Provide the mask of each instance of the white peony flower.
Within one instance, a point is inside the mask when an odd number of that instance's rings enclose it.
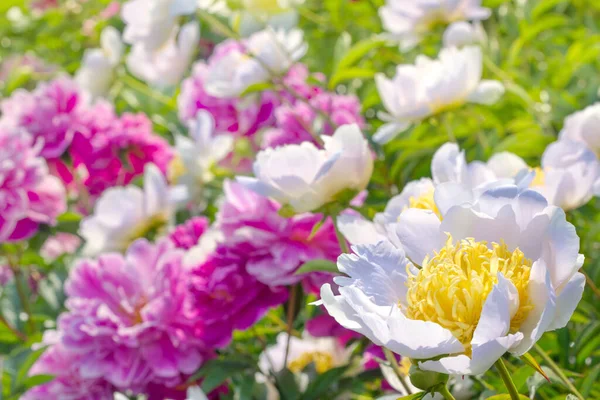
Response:
[[[247,52],[232,51],[215,63],[209,71],[205,86],[206,92],[215,97],[228,98],[237,97],[251,85],[270,81],[274,77],[284,75],[294,63],[303,57],[307,50],[307,46],[303,39],[303,31],[296,29],[290,31],[276,30],[269,28],[252,35],[244,42]]]
[[[171,221],[177,206],[186,196],[185,190],[181,188],[170,188],[160,170],[154,164],[148,164],[145,169],[143,189],[135,186],[119,187],[110,188],[103,193],[95,206],[93,214],[83,219],[80,226],[79,233],[85,241],[83,252],[84,256],[93,256],[106,252],[126,250],[131,243],[137,239],[163,230]]]
[[[267,348],[259,357],[258,365],[261,372],[256,375],[256,381],[267,383],[268,393],[268,400],[279,400],[279,394],[267,378],[272,373],[276,374],[286,368],[295,375],[299,387],[303,392],[309,385],[309,375],[303,371],[312,363],[317,373],[322,374],[334,368],[348,364],[353,347],[344,348],[336,337],[328,337],[316,338],[306,334],[301,338],[291,337],[285,332],[280,332],[277,337],[275,344]],[[286,364],[286,350],[289,339],[289,347]]]
[[[559,136],[561,140],[569,140],[583,143],[595,153],[600,159],[600,102],[586,108],[567,117]]]
[[[176,86],[182,79],[190,64],[200,37],[199,26],[197,22],[189,22],[182,27],[178,34],[178,27],[173,31],[171,36],[163,46],[153,51],[148,51],[142,42],[134,44],[127,58],[127,65],[132,74],[153,86],[161,88]]]
[[[385,28],[393,38],[399,40],[401,50],[409,50],[421,41],[424,35],[436,25],[468,20],[473,21],[486,20],[491,14],[490,10],[481,6],[481,0],[387,0],[385,5],[378,10]]]
[[[333,317],[343,326],[366,336],[375,343],[416,361],[420,369],[450,374],[473,375],[485,372],[506,352],[521,355],[528,351],[544,332],[565,327],[582,295],[586,277],[578,271],[585,259],[579,252],[579,238],[560,207],[550,206],[541,195],[531,190],[521,190],[515,185],[506,185],[484,192],[475,203],[452,206],[441,221],[432,211],[409,208],[400,215],[402,223],[396,225],[396,234],[402,244],[401,249],[386,241],[352,248],[356,254],[343,254],[338,260],[338,268],[348,276],[333,278],[340,288],[336,296],[328,283],[321,288],[322,303]]]
[[[121,16],[125,24],[123,39],[126,43],[140,46],[147,52],[152,52],[157,50],[165,44],[172,36],[177,24],[177,17],[170,11],[174,0],[130,0],[123,4]]]
[[[204,110],[200,110],[197,115],[196,120],[189,123],[189,137],[179,135],[175,136],[175,145],[176,155],[170,166],[170,181],[186,186],[191,200],[196,200],[201,196],[204,185],[214,178],[212,168],[227,156],[233,150],[234,138],[230,135],[215,135],[215,122],[211,114]]]
[[[578,208],[584,205],[595,195],[600,195],[597,191],[597,186],[600,181],[600,162],[596,156],[584,143],[567,140],[560,140],[549,145],[546,149],[542,157],[541,167],[530,168],[520,157],[510,153],[501,153],[492,157],[488,162],[488,166],[498,177],[514,177],[520,186],[527,186],[543,195],[550,204],[558,206],[567,211]]]
[[[443,43],[444,47],[462,47],[470,45],[475,45],[483,43],[486,41],[486,34],[481,24],[477,22],[473,24],[463,21],[453,23],[448,26],[443,35]]]
[[[75,75],[75,80],[81,89],[87,93],[92,97],[98,97],[106,95],[114,79],[114,70],[119,64],[124,51],[124,46],[121,40],[119,31],[113,27],[109,26],[102,31],[100,38],[100,48],[90,49],[85,51],[81,65]]]
[[[375,75],[376,85],[387,113],[380,113],[379,117],[386,122],[375,134],[374,140],[379,143],[387,143],[401,132],[407,129],[412,125],[428,117],[462,105],[467,102],[489,105],[497,102],[504,92],[504,87],[500,82],[491,80],[482,80],[482,59],[481,48],[474,46],[469,46],[462,49],[458,49],[454,47],[442,49],[437,60],[433,60],[425,56],[418,56],[414,65],[398,65],[395,77],[391,80],[380,74]]]
[[[368,144],[358,126],[354,124],[339,127],[333,136],[322,136],[324,143],[324,149],[320,149],[308,142],[263,150],[258,155],[253,167],[256,178],[238,177],[237,181],[261,195],[272,198],[284,205],[288,205],[297,213],[312,211],[328,203],[336,201],[336,196],[347,190],[359,192],[366,188],[373,170],[373,159]]]

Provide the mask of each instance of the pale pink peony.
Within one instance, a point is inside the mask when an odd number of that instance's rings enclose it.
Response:
[[[34,140],[42,145],[40,155],[48,159],[61,157],[70,144],[77,127],[78,117],[80,111],[87,106],[86,100],[74,82],[68,78],[62,77],[47,83],[40,83],[32,93],[22,89],[16,90],[10,97],[0,103],[1,114],[0,125],[13,129],[22,128],[31,134]]]
[[[27,239],[35,234],[40,224],[55,224],[57,216],[66,211],[65,191],[59,180],[49,174],[45,160],[39,156],[41,146],[39,142],[35,143],[29,134],[23,131],[0,128],[0,243]]]
[[[75,352],[81,356],[76,362],[81,378],[93,380],[102,378],[119,390],[130,390],[136,393],[148,393],[148,385],[179,386],[188,376],[196,371],[210,355],[203,340],[203,331],[191,308],[188,287],[190,276],[182,265],[183,250],[175,249],[167,239],[154,245],[142,239],[132,243],[125,256],[114,253],[101,255],[97,260],[82,260],[74,267],[65,285],[67,311],[59,317],[57,326],[61,336],[60,343],[70,351]]]
[[[322,215],[305,213],[286,219],[278,214],[280,206],[270,199],[263,197],[235,182],[227,181],[224,185],[225,200],[218,213],[216,223],[227,239],[227,244],[243,250],[248,259],[245,269],[259,281],[271,286],[288,285],[303,281],[306,290],[318,292],[319,285],[331,279],[331,274],[315,273],[304,275],[295,275],[296,271],[304,262],[317,259],[324,259],[335,261],[341,253],[332,222],[328,218],[323,224],[311,237],[312,229],[323,219]]]
[[[64,255],[74,254],[81,244],[81,239],[76,235],[64,232],[60,232],[48,238],[44,243],[40,250],[40,254],[47,262],[51,262]]]
[[[42,375],[53,375],[54,379],[47,383],[32,388],[21,397],[22,400],[43,400],[50,399],[73,400],[113,400],[113,390],[110,384],[101,379],[87,379],[82,377],[79,372],[79,365],[83,356],[76,352],[68,350],[60,343],[56,343],[49,346],[31,368],[29,372],[29,376]]]

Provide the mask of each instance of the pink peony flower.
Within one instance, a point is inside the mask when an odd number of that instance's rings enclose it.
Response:
[[[263,137],[262,148],[275,147],[288,144],[296,144],[305,141],[315,142],[310,132],[315,132],[320,135],[332,135],[335,129],[323,116],[318,114],[315,110],[323,111],[337,126],[356,123],[362,128],[365,122],[361,115],[361,105],[359,99],[351,94],[347,96],[324,92],[316,94],[306,101],[297,101],[292,105],[285,104],[278,107],[275,111],[275,127],[266,131]]]
[[[77,131],[68,152],[71,158],[72,165],[68,165],[61,161],[53,162],[53,168],[71,190],[77,192],[83,187],[93,200],[109,187],[127,185],[135,178],[142,175],[146,164],[151,163],[157,165],[162,172],[166,174],[167,166],[172,157],[172,150],[164,139],[153,133],[151,121],[143,114],[125,114],[118,118],[110,104],[100,102],[93,107],[81,113]]]
[[[51,375],[55,376],[53,380],[47,383],[34,387],[24,394],[21,400],[38,400],[51,399],[74,400],[113,400],[113,392],[111,385],[101,379],[89,379],[83,378],[79,372],[79,365],[82,359],[82,355],[68,349],[60,343],[50,345],[44,352],[31,368],[29,372],[29,376],[42,375]]]
[[[171,242],[178,248],[188,250],[197,245],[200,238],[208,228],[209,224],[209,220],[205,217],[194,217],[173,229],[168,236]]]
[[[296,270],[305,262],[316,259],[327,259],[334,262],[341,253],[332,221],[328,218],[319,229],[311,236],[312,229],[322,220],[322,215],[305,213],[288,219],[278,215],[280,205],[247,189],[239,183],[228,181],[224,184],[225,200],[220,209],[216,221],[217,225],[227,239],[227,243],[242,249],[248,258],[246,270],[259,281],[270,286],[288,285],[303,281],[306,290],[318,292],[320,285],[331,279],[331,274],[315,273],[304,275],[295,275]]]
[[[223,347],[229,344],[234,329],[242,330],[247,329],[260,319],[271,308],[279,305],[286,301],[288,294],[286,288],[272,288],[258,281],[246,271],[248,259],[243,249],[220,246],[199,265],[192,268],[190,284],[190,291],[194,294],[196,317],[204,323],[204,340],[216,347]]]
[[[48,238],[44,243],[40,250],[40,254],[46,261],[50,262],[55,260],[63,255],[75,253],[81,244],[81,240],[78,236],[68,233],[60,232],[55,235]]]
[[[90,380],[103,379],[120,390],[130,390],[136,393],[148,393],[148,384],[174,387],[180,384],[200,367],[210,355],[201,337],[203,333],[190,307],[190,296],[187,288],[190,276],[182,266],[183,251],[174,248],[167,239],[154,245],[144,240],[138,240],[131,245],[125,256],[116,253],[104,254],[96,260],[82,260],[72,270],[65,286],[67,312],[58,318],[58,328],[61,335],[61,345],[81,356],[76,362],[81,377]]]
[[[277,103],[275,96],[271,93],[263,93],[254,102],[247,99],[224,99],[211,96],[204,90],[204,80],[215,63],[233,50],[242,50],[244,45],[233,40],[228,40],[215,47],[214,52],[206,63],[201,61],[193,66],[192,75],[182,83],[181,93],[178,98],[179,114],[180,119],[184,122],[194,119],[199,109],[204,109],[211,113],[215,119],[217,132],[233,134],[237,136],[252,136],[260,129],[271,124],[273,120],[273,111]]]
[[[77,126],[77,119],[79,111],[86,106],[86,102],[75,83],[68,78],[62,77],[48,83],[40,83],[36,89],[32,92],[21,89],[15,91],[11,97],[1,102],[0,107],[2,114],[0,124],[13,129],[22,128],[30,133],[36,143],[39,139],[42,146],[40,155],[45,158],[57,158],[61,156],[70,144]]]
[[[55,224],[57,216],[66,210],[65,191],[59,180],[49,174],[45,160],[39,156],[42,143],[35,143],[27,133],[20,130],[8,130],[0,127],[0,242],[23,240],[33,236],[36,232],[40,224]]]

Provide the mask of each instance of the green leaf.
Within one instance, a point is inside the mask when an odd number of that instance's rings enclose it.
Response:
[[[41,375],[35,375],[27,378],[23,383],[23,387],[26,391],[27,390],[33,387],[41,385],[51,381],[54,379],[54,375],[47,375],[43,374]]]
[[[369,68],[360,68],[356,67],[354,68],[350,68],[338,71],[333,75],[329,83],[329,89],[333,90],[339,83],[350,80],[357,79],[372,79],[377,71]]]
[[[386,40],[376,37],[372,37],[365,40],[360,41],[353,45],[339,62],[336,67],[336,71],[341,71],[354,65],[361,59],[367,55],[371,50],[384,46],[387,42]]]
[[[419,392],[406,396],[400,397],[396,400],[419,400],[425,398],[423,397],[429,393],[426,392]]]
[[[21,364],[16,376],[16,385],[21,386],[26,381],[29,370],[38,359],[42,355],[45,350],[45,348],[34,351],[28,355],[24,362]]]
[[[220,359],[215,359],[207,362],[201,369],[191,376],[188,380],[189,383],[193,383],[200,379],[203,379],[201,387],[204,392],[208,393],[220,385],[233,375],[252,367],[248,362]]]
[[[600,375],[600,363],[590,370],[586,375],[580,387],[580,391],[584,398],[588,398],[594,386],[597,382]]]
[[[282,371],[278,372],[275,376],[275,384],[280,394],[281,400],[297,400],[301,398],[301,392],[297,382],[294,374],[285,367]]]
[[[322,272],[339,273],[336,263],[328,260],[322,259],[318,259],[316,260],[312,260],[305,263],[295,272],[296,275],[313,272]]]
[[[543,376],[548,382],[551,382],[549,378],[535,359],[531,354],[527,353],[526,353],[520,357],[522,361],[528,365]]]
[[[344,374],[347,370],[347,366],[341,366],[343,367],[334,368],[327,371],[319,375],[310,383],[301,399],[304,400],[317,400],[325,397],[323,395],[334,383],[335,385],[338,381]]]
[[[244,90],[240,95],[240,97],[244,97],[250,94],[257,93],[273,89],[274,87],[273,83],[269,82],[261,82],[263,83],[258,83],[251,85]]]
[[[497,395],[492,396],[488,398],[486,399],[488,400],[512,400],[510,394],[499,394]],[[525,396],[526,395],[519,394],[519,399],[528,400],[529,400],[529,397]]]

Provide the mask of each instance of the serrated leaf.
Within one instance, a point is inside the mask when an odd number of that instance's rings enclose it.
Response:
[[[535,359],[531,354],[527,353],[526,353],[520,357],[523,362],[532,368],[539,373],[549,382],[551,382],[549,378]]]
[[[313,272],[320,272],[339,273],[339,271],[336,264],[330,260],[320,259],[312,260],[305,263],[295,272],[296,275]]]

